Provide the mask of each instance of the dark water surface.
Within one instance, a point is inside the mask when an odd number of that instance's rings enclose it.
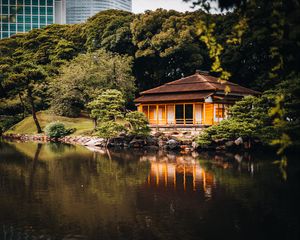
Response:
[[[139,239],[144,240],[151,239],[187,239],[299,239],[299,173],[297,169],[290,172],[287,181],[283,180],[278,166],[273,164],[275,157],[250,155],[186,154],[179,154],[159,152],[126,151],[94,152],[83,147],[59,144],[13,143],[1,143],[0,144],[0,239]]]

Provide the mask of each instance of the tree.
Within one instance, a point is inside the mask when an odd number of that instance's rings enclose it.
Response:
[[[94,100],[87,105],[91,110],[90,116],[95,120],[96,124],[96,130],[98,135],[108,140],[108,139],[116,136],[120,133],[126,130],[123,124],[117,121],[119,120],[123,120],[124,116],[123,111],[124,113],[124,108],[125,102],[123,94],[119,91],[114,89],[109,89],[104,91]]]
[[[130,125],[130,133],[137,135],[148,135],[150,132],[151,131],[148,125],[149,124],[148,120],[145,115],[146,114],[137,111],[133,111],[128,113],[127,112],[125,119]]]
[[[122,110],[124,109],[125,103],[124,97],[122,93],[120,91],[113,89],[109,89],[105,91],[104,91],[94,100],[88,104],[88,108],[92,110],[90,116],[98,122],[115,121],[119,118],[123,118],[123,115]]]
[[[200,144],[208,144],[213,141],[222,139],[229,140],[234,140],[240,137],[250,141],[257,139],[261,140],[265,144],[270,144],[274,138],[278,137],[280,133],[273,125],[273,118],[269,114],[270,109],[273,105],[273,97],[267,94],[261,97],[248,96],[243,99],[230,108],[228,113],[230,117],[229,119],[221,121],[220,124],[205,129],[203,133],[199,135],[198,142]]]
[[[177,78],[194,73],[196,69],[209,69],[210,65],[207,48],[199,39],[197,35],[197,29],[196,24],[199,18],[204,16],[203,11],[199,14],[191,13],[181,13],[174,11],[170,11],[159,9],[155,11],[148,11],[144,14],[137,16],[131,24],[131,29],[133,37],[133,42],[137,50],[135,54],[136,58],[134,68],[138,80],[138,85],[139,89],[146,89],[157,86]]]
[[[135,91],[134,80],[132,73],[132,58],[127,56],[122,56],[110,53],[103,50],[99,50],[93,53],[81,54],[69,63],[65,65],[63,65],[58,76],[51,81],[50,88],[53,98],[51,105],[53,109],[61,109],[67,106],[77,108],[81,106],[82,110],[84,105],[96,98],[104,89],[117,89],[124,95],[127,101],[131,100]],[[69,111],[54,111],[58,114],[64,115]],[[65,104],[66,100],[70,101],[68,105]]]
[[[40,84],[41,86],[46,77],[46,74],[43,68],[31,62],[27,62],[18,64],[13,67],[13,70],[9,77],[7,84],[6,82],[6,87],[7,91],[11,94],[24,94],[27,96],[31,109],[32,116],[37,128],[37,132],[40,133],[42,132],[39,122],[36,115],[36,111],[35,94]]]

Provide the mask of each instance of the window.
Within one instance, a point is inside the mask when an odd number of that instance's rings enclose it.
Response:
[[[9,36],[8,33],[9,32],[2,32],[2,38],[7,38]]]
[[[31,24],[26,24],[25,27],[25,31],[30,31],[31,29]]]
[[[10,24],[10,31],[16,32],[16,24]]]
[[[16,0],[10,0],[9,3],[10,1],[10,5],[16,5]]]
[[[181,105],[177,105],[175,106],[175,110],[176,124],[184,124],[184,106],[183,104]]]
[[[19,14],[17,17],[17,22],[19,23],[23,23],[24,21],[22,14],[21,17]]]
[[[25,0],[25,5],[31,5],[31,0]]]
[[[27,6],[25,8],[25,14],[26,14],[30,15],[31,13],[31,7]]]
[[[40,23],[41,25],[45,25],[46,23],[46,17],[45,16],[41,16],[40,19]]]
[[[38,15],[39,14],[38,7],[32,7],[32,14],[34,15]]]
[[[24,32],[24,25],[22,24],[18,24],[17,27],[17,31],[20,32]]]
[[[17,6],[17,13],[19,14],[23,14],[23,6]]]
[[[10,14],[16,14],[16,7],[15,6],[11,6],[10,9]]]
[[[44,7],[40,7],[40,15],[46,15],[46,8]]]
[[[49,15],[53,15],[53,8],[51,7],[47,7],[47,14]]]
[[[223,104],[215,104],[214,107],[214,120],[215,122],[219,122],[226,118],[225,113],[225,105]]]
[[[31,23],[31,16],[25,16],[25,23]]]
[[[53,22],[53,17],[52,16],[48,16],[47,19],[47,24],[52,24]]]
[[[142,109],[143,114],[144,113],[147,118],[149,118],[148,113],[148,106],[143,106]]]
[[[40,0],[40,6],[45,6],[46,4],[46,0]]]
[[[37,25],[39,21],[39,17],[37,16],[32,16],[32,23]]]
[[[3,24],[4,23],[7,23],[8,21],[8,15],[4,15],[0,16],[2,19]]]
[[[17,4],[19,5],[23,5],[23,0],[17,0]]]
[[[8,31],[8,24],[2,24],[2,31]]]
[[[2,6],[2,14],[8,14],[8,6]]]

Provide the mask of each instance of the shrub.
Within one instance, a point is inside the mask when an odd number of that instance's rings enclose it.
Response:
[[[150,131],[150,129],[148,125],[148,121],[144,113],[134,111],[126,114],[125,120],[130,124],[130,127],[129,132],[133,134],[140,135],[149,135]]]
[[[212,126],[204,130],[204,132],[198,136],[197,141],[198,145],[204,145],[212,143],[212,141],[220,139],[229,140],[234,140],[239,137],[247,139],[260,139],[264,143],[270,143],[278,133],[272,124],[272,118],[268,114],[270,108],[272,104],[272,100],[269,96],[265,96],[259,97],[248,96],[243,99],[235,104],[234,106],[229,109],[230,118],[222,121],[217,125]]]
[[[51,108],[52,110],[56,115],[68,117],[79,117],[84,105],[79,93],[77,91],[73,91],[58,97],[54,98],[51,104]]]
[[[126,132],[126,128],[121,124],[114,121],[106,121],[100,123],[97,128],[97,132],[100,138],[101,137],[107,139],[114,137],[117,137],[120,133],[125,132]]]
[[[45,127],[45,132],[48,137],[53,138],[58,138],[63,137],[72,133],[73,131],[74,133],[74,129],[66,129],[64,124],[59,122],[53,122],[49,124]]]

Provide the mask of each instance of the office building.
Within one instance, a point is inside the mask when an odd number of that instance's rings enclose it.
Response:
[[[101,11],[112,9],[131,11],[132,7],[132,0],[0,0],[0,39],[9,37],[17,33],[27,32],[36,28],[41,28],[54,23],[61,24],[71,24],[83,22],[87,20],[90,17]]]

